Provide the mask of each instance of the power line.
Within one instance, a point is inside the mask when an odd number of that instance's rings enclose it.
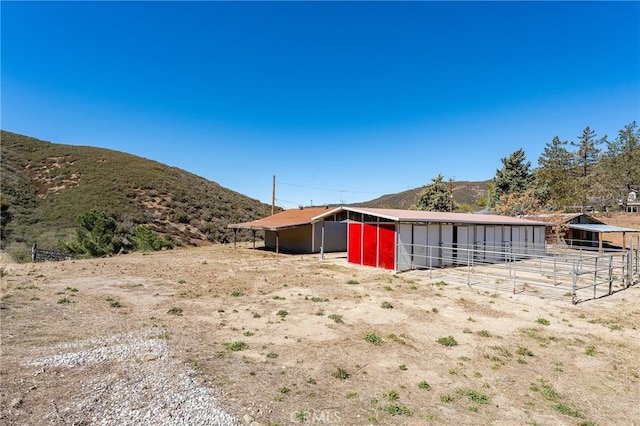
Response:
[[[333,189],[313,187],[296,184],[288,183],[279,181],[278,184],[283,185],[291,186],[306,189],[318,190],[332,192],[338,192],[360,194],[379,194],[381,191],[354,191],[342,189]]]

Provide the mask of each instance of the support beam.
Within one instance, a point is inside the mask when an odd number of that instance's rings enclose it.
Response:
[[[603,232],[599,232],[598,234],[599,238],[599,252],[602,253],[603,251]]]
[[[256,245],[256,230],[254,229],[252,229],[253,239],[253,248],[255,251]]]

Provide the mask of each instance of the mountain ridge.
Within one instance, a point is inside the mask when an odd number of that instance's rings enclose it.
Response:
[[[24,254],[32,242],[37,241],[42,245],[51,247],[59,241],[72,239],[78,226],[76,218],[92,209],[101,210],[118,220],[118,232],[131,235],[137,225],[148,225],[161,236],[170,238],[179,246],[230,242],[234,236],[233,231],[227,228],[228,224],[254,220],[271,215],[271,206],[184,170],[128,153],[98,147],[70,145],[50,142],[4,130],[0,130],[0,155],[2,175],[0,191],[3,207],[11,219],[7,224],[3,222],[2,247],[17,245]],[[408,209],[415,201],[423,186],[394,194],[387,194],[370,201],[354,204],[358,206]],[[456,203],[474,207],[486,194],[486,182],[453,182],[453,195]],[[247,239],[249,234],[239,233],[240,240]]]

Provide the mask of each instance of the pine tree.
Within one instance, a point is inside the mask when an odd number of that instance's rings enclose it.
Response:
[[[443,180],[444,176],[440,173],[437,177],[432,179],[432,183],[424,186],[415,203],[411,207],[412,210],[434,211],[445,212],[450,210],[451,204],[450,194],[447,185]]]
[[[611,142],[607,142],[607,150],[603,157],[602,166],[602,180],[612,201],[620,200],[622,204],[622,210],[626,211],[629,193],[640,190],[640,132],[635,121],[620,130],[617,138]]]
[[[500,169],[496,170],[496,174],[489,199],[489,207],[494,208],[499,202],[501,196],[516,193],[522,193],[533,186],[534,177],[531,171],[531,163],[526,160],[526,156],[523,149],[519,149],[501,160],[504,166]]]
[[[578,172],[576,179],[575,198],[582,206],[583,211],[586,206],[590,197],[599,190],[596,187],[597,180],[593,172],[595,166],[600,159],[601,149],[597,147],[605,142],[607,137],[597,138],[596,132],[587,126],[583,131],[582,135],[578,137],[578,142],[571,142],[577,149],[574,153],[575,166]]]
[[[561,141],[559,137],[555,136],[552,141],[546,144],[543,152],[538,160],[539,167],[535,170],[536,186],[536,193],[544,204],[549,205],[555,210],[561,209],[574,203],[573,197],[574,189],[574,172],[573,168],[572,155],[567,149],[568,141]]]

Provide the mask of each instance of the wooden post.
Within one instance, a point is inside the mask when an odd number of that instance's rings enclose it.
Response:
[[[599,237],[599,252],[602,253],[603,251],[603,232],[600,232],[598,233]]]
[[[256,237],[256,230],[254,229],[252,229],[253,237],[253,248],[255,251],[256,245],[255,247]]]
[[[276,236],[276,254],[279,254],[279,232],[277,231],[275,232]]]

